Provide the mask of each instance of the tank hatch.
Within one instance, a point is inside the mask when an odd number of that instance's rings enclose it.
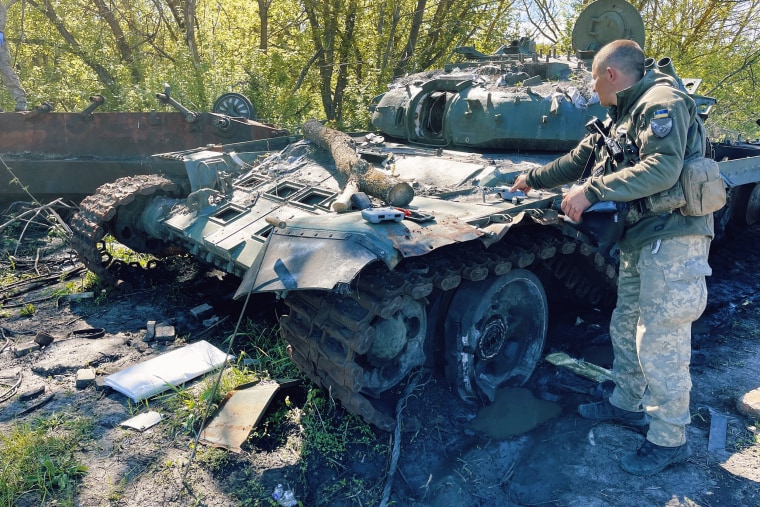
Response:
[[[572,45],[580,59],[591,59],[597,51],[607,43],[620,39],[626,39],[636,41],[643,49],[645,41],[645,30],[643,21],[639,12],[634,6],[623,0],[597,0],[584,9],[578,18],[573,28],[572,37]]]

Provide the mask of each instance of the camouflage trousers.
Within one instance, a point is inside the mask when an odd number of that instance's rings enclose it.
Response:
[[[9,53],[6,45],[0,46],[0,77],[8,90],[11,96],[16,103],[26,101],[26,94],[20,84],[18,77],[13,69]]]
[[[712,273],[707,261],[710,239],[704,236],[685,236],[656,241],[636,251],[621,250],[617,305],[612,316],[610,330],[614,353],[613,372],[616,385],[610,400],[613,405],[629,411],[646,411],[651,419],[647,439],[657,445],[673,447],[686,442],[686,426],[690,421],[689,402],[691,379],[689,370],[691,351],[691,325],[705,310],[707,294],[705,277]]]

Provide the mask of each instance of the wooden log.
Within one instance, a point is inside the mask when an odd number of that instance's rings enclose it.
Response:
[[[358,156],[354,140],[345,133],[326,127],[316,120],[308,120],[303,126],[304,137],[331,153],[336,164],[336,168],[346,182],[338,206],[344,211],[348,209],[350,201],[350,197],[354,192],[351,186],[355,182],[358,186],[358,190],[376,198],[383,200],[386,204],[396,207],[406,207],[414,197],[414,190],[408,183],[399,181],[372,167],[369,163]],[[348,202],[343,199],[347,196]]]

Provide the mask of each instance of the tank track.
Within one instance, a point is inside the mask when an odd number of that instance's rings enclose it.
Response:
[[[178,184],[164,177],[157,175],[139,175],[121,178],[111,183],[104,184],[96,190],[96,193],[87,197],[81,202],[79,211],[72,217],[70,224],[72,232],[71,245],[87,268],[99,277],[103,282],[116,287],[125,286],[125,281],[121,275],[127,265],[121,261],[113,259],[107,251],[103,240],[107,234],[111,233],[112,222],[121,207],[129,205],[139,196],[149,196],[159,192],[171,193],[178,190]]]
[[[479,281],[489,276],[499,276],[518,268],[541,267],[549,270],[557,281],[580,298],[596,302],[614,301],[616,268],[592,247],[576,239],[564,237],[549,228],[538,227],[512,234],[486,251],[478,241],[471,244],[445,247],[423,257],[405,259],[392,272],[379,262],[362,271],[348,294],[318,291],[293,291],[284,298],[290,313],[280,318],[281,334],[289,344],[292,359],[313,382],[324,388],[350,412],[360,416],[368,423],[389,431],[395,426],[394,418],[376,405],[367,393],[367,379],[373,375],[366,356],[375,338],[373,324],[378,318],[385,319],[397,312],[408,298],[427,304],[427,298],[435,288],[447,291],[455,289],[463,279]],[[588,280],[588,268],[582,266],[577,256],[586,259],[585,264],[599,273],[595,280]]]

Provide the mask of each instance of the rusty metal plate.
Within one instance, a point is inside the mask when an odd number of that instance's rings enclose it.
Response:
[[[272,381],[272,383],[260,383],[247,388],[230,392],[219,410],[201,433],[200,442],[216,447],[225,448],[238,453],[242,452],[241,446],[246,440],[251,430],[259,424],[263,415],[281,385]]]

